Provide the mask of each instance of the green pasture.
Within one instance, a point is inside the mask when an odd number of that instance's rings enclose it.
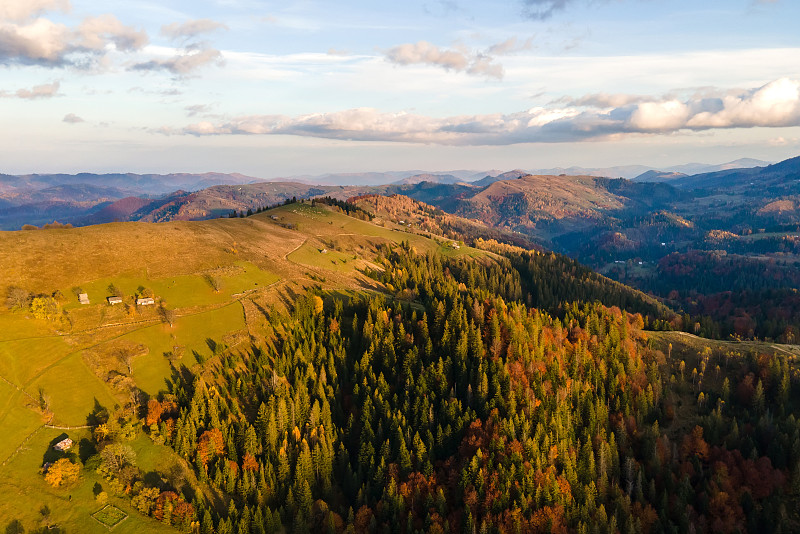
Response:
[[[347,236],[352,236],[357,240],[364,242],[364,238],[375,237],[396,243],[407,240],[420,253],[437,252],[449,257],[464,256],[476,257],[486,255],[484,251],[464,246],[457,249],[449,245],[450,241],[445,240],[443,244],[418,234],[386,228],[317,206],[313,207],[309,204],[296,203],[275,208],[265,213],[280,216],[280,223],[289,223],[297,225],[300,232],[321,238],[324,242],[325,238],[346,240]],[[306,265],[317,266],[340,271],[349,271],[353,268],[339,261],[338,269],[328,256],[336,252],[329,249],[327,254],[320,254],[319,250],[324,247],[314,245],[314,239],[287,256],[292,261]],[[348,257],[345,251],[344,258],[350,261],[352,254]],[[335,260],[342,260],[337,256]]]
[[[298,249],[288,255],[288,259],[293,262],[304,265],[318,267],[325,269],[342,272],[350,272],[354,270],[358,259],[354,259],[354,254],[330,249],[324,249],[324,246],[317,243],[305,243]]]
[[[53,423],[63,425],[76,426],[86,424],[86,419],[97,402],[110,410],[120,402],[112,393],[109,387],[89,369],[83,360],[81,352],[75,352],[47,369],[43,374],[34,381],[29,389],[33,392],[38,392],[40,387],[50,398],[50,407],[55,415]]]
[[[171,376],[171,366],[164,353],[172,351],[174,346],[185,346],[183,358],[175,364],[191,368],[197,362],[193,354],[194,350],[206,358],[212,354],[206,340],[210,339],[219,343],[225,334],[246,328],[242,306],[238,301],[234,301],[224,307],[177,318],[173,327],[161,323],[134,331],[121,338],[149,346],[149,353],[134,360],[133,365],[134,379],[139,388],[150,394],[154,394],[166,387],[165,379]]]
[[[93,489],[95,483],[99,483],[108,494],[108,502],[128,514],[128,518],[114,528],[113,532],[125,534],[154,533],[174,533],[175,530],[140,514],[131,508],[128,497],[118,497],[108,490],[104,479],[94,472],[82,470],[80,479],[72,485],[59,488],[50,487],[39,472],[45,456],[51,450],[52,442],[66,434],[77,443],[91,436],[87,430],[71,431],[45,429],[38,432],[28,443],[25,449],[4,466],[0,466],[0,490],[4,497],[0,502],[0,531],[4,531],[15,521],[19,521],[27,533],[45,525],[40,511],[45,504],[50,510],[49,517],[51,524],[57,525],[69,533],[107,533],[108,529],[90,516],[105,506],[96,501]],[[142,444],[135,447],[138,452],[147,445]],[[140,437],[137,442],[148,438]]]
[[[28,407],[30,399],[21,392],[4,382],[0,381],[0,428],[3,432],[3,440],[0,440],[0,463],[4,461],[11,456],[20,444],[44,422],[39,414]]]
[[[202,273],[187,275],[179,275],[158,279],[148,279],[142,272],[138,275],[129,273],[125,275],[101,279],[80,285],[93,304],[108,306],[106,299],[110,295],[108,288],[112,283],[122,291],[127,301],[138,292],[140,287],[152,290],[156,298],[162,300],[168,308],[179,308],[222,304],[230,300],[232,294],[270,285],[279,279],[277,275],[260,269],[250,262],[240,261],[217,273],[210,271],[220,281],[220,290],[216,293]],[[69,310],[82,307],[69,289],[69,304],[64,307]]]
[[[66,356],[74,350],[67,342],[64,337],[50,335],[39,337],[22,339],[11,341],[0,342],[0,375],[19,386],[26,387],[34,379],[47,368]],[[28,391],[33,395],[33,390]]]
[[[45,321],[37,320],[33,319],[30,314],[19,311],[13,312],[0,312],[0,343],[14,340],[47,335],[51,334],[51,324]]]

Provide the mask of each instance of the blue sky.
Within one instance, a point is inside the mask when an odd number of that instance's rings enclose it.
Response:
[[[664,1],[648,0],[510,0],[504,3],[451,0],[397,2],[351,1],[346,2],[230,0],[163,1],[5,0],[0,5],[0,154],[4,172],[239,172],[264,178],[307,174],[414,169],[497,169],[644,164],[662,167],[694,161],[719,163],[746,156],[775,161],[800,154],[800,48],[796,28],[800,3],[787,0]]]

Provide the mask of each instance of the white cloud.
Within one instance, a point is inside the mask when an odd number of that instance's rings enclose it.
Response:
[[[692,128],[723,128],[757,126],[792,126],[797,124],[800,119],[800,81],[783,78],[770,83],[760,88],[737,95],[729,95],[722,98],[722,109],[718,111],[703,111],[695,115],[686,125]]]
[[[57,64],[65,61],[65,57],[70,48],[70,30],[64,25],[55,23],[46,19],[40,18],[26,25],[8,24],[0,25],[0,62],[9,63],[48,63]]]
[[[698,131],[722,128],[740,128],[800,126],[800,81],[781,79],[738,95],[719,98],[700,98],[681,101],[674,99],[646,99],[640,96],[625,99],[623,94],[612,99],[622,104],[618,107],[586,110],[584,106],[538,107],[516,113],[442,117],[432,117],[402,112],[388,113],[369,108],[359,108],[336,112],[311,114],[295,116],[263,115],[244,116],[218,123],[205,121],[167,132],[176,134],[207,135],[288,135],[362,141],[390,141],[447,145],[503,145],[534,142],[570,142],[594,139],[604,139],[633,134],[666,134],[684,130]]]
[[[79,40],[75,43],[79,47],[95,51],[103,50],[109,42],[113,43],[117,50],[124,51],[130,51],[139,50],[147,44],[148,40],[147,34],[142,30],[137,30],[132,27],[123,25],[117,18],[109,14],[93,17],[87,17],[80,25],[76,33]]]
[[[85,65],[93,62],[106,55],[108,44],[113,44],[117,50],[129,52],[142,48],[147,42],[146,32],[124,25],[113,15],[107,14],[96,17],[86,17],[76,29],[41,17],[23,22],[0,22],[0,64],[34,64],[54,66]]]
[[[21,22],[25,21],[34,16],[46,11],[58,10],[63,11],[67,11],[71,8],[68,0],[3,0],[0,3],[0,20]]]
[[[0,91],[0,97],[13,97],[30,100],[50,98],[58,95],[58,91],[60,87],[60,83],[57,81],[52,83],[39,85],[33,87],[29,89],[20,89],[14,92]]]
[[[70,124],[76,124],[80,123],[85,122],[82,118],[72,113],[68,113],[61,121]]]
[[[689,107],[685,104],[676,100],[670,100],[662,102],[644,102],[637,105],[629,120],[629,124],[635,131],[664,131],[680,129],[685,126],[690,114]]]
[[[426,41],[420,41],[416,43],[409,43],[396,46],[388,50],[385,57],[388,61],[400,65],[406,65],[419,64],[435,66],[450,70],[488,77],[503,78],[503,69],[502,65],[495,63],[493,58],[487,54],[473,53],[462,50],[443,49]]]
[[[174,53],[169,57],[158,58],[137,62],[129,68],[134,71],[165,71],[180,77],[185,77],[205,66],[212,65],[220,66],[224,64],[224,59],[221,52],[204,41],[194,39],[201,34],[221,29],[227,29],[226,25],[210,19],[196,19],[180,23],[175,23],[162,26],[161,31],[162,35],[174,39],[183,39],[183,48],[179,51],[170,50]]]
[[[401,65],[420,64],[425,64],[439,66],[447,69],[458,70],[465,70],[469,64],[469,60],[464,52],[452,50],[445,50],[425,41],[420,41],[413,44],[404,44],[396,46],[389,50],[386,55],[390,61]]]
[[[187,112],[187,116],[191,117],[197,115],[206,114],[210,112],[213,106],[206,104],[197,104],[193,105],[184,106],[184,110]]]
[[[165,36],[173,39],[188,38],[192,38],[204,33],[210,33],[217,30],[223,29],[227,29],[226,25],[220,22],[209,19],[197,19],[193,20],[189,20],[183,23],[174,23],[162,26],[161,33]]]
[[[342,50],[332,47],[328,49],[327,54],[333,56],[346,56],[350,55],[350,52],[346,50]]]
[[[489,47],[487,53],[491,55],[505,55],[532,49],[534,39],[530,38],[522,42],[518,41],[517,37],[512,37],[504,41],[495,44]]]
[[[579,98],[564,98],[556,100],[554,103],[564,104],[577,107],[588,107],[604,109],[605,108],[613,108],[620,107],[639,102],[647,101],[648,97],[636,95],[620,94],[595,93],[595,94],[586,95]]]
[[[199,69],[205,66],[214,64],[218,66],[224,64],[224,59],[220,51],[213,48],[194,48],[190,47],[171,57],[163,59],[154,59],[144,62],[135,63],[130,70],[139,71],[157,71],[161,70],[169,72],[177,76],[186,76]]]

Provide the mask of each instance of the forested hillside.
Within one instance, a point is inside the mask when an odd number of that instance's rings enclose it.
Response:
[[[152,438],[166,442],[192,464],[200,482],[208,485],[215,499],[164,492],[141,509],[179,527],[204,532],[326,532],[777,532],[798,527],[794,500],[800,485],[800,428],[793,414],[797,407],[797,374],[787,359],[712,353],[711,349],[679,363],[649,345],[642,316],[597,303],[574,303],[561,320],[525,305],[525,276],[506,260],[479,263],[418,254],[405,244],[384,249],[376,276],[403,299],[369,296],[343,299],[313,295],[299,301],[290,316],[274,314],[262,340],[248,349],[223,353],[197,373],[175,381],[171,391],[149,401],[145,418]],[[132,498],[146,501],[146,484],[133,483]]]

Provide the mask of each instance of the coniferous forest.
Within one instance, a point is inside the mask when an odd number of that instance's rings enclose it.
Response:
[[[798,407],[798,373],[787,356],[706,349],[682,356],[660,342],[654,326],[668,328],[670,316],[656,303],[559,256],[498,249],[503,254],[479,259],[452,259],[418,252],[407,243],[382,246],[373,277],[383,283],[391,295],[362,293],[354,297],[321,292],[300,298],[290,313],[271,311],[269,325],[248,349],[220,350],[196,372],[177,371],[169,392],[149,400],[141,416],[149,437],[174,449],[196,473],[199,489],[157,487],[135,475],[126,480],[133,505],[143,513],[190,532],[235,534],[285,532],[464,533],[681,533],[791,532],[800,527],[795,503],[800,492],[800,423],[794,415]]]

